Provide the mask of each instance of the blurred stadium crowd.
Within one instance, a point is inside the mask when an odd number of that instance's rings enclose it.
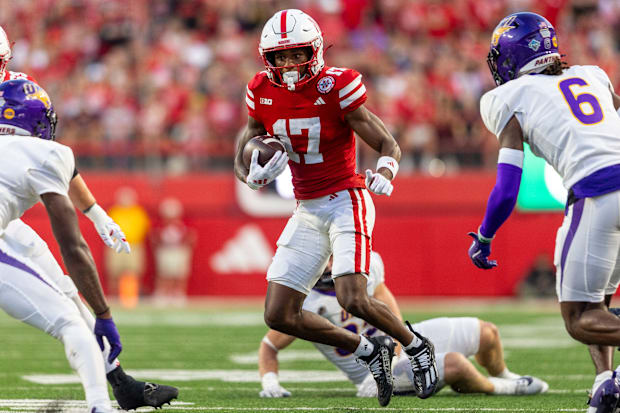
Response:
[[[352,67],[362,72],[369,92],[368,107],[381,116],[403,148],[402,170],[436,174],[468,168],[493,167],[496,159],[496,139],[485,130],[478,112],[479,97],[494,85],[485,62],[492,30],[502,17],[513,11],[533,10],[547,17],[557,28],[560,48],[569,64],[599,64],[609,75],[618,92],[620,88],[620,0],[607,0],[175,0],[0,0],[0,23],[14,44],[10,69],[30,74],[50,93],[59,117],[59,140],[75,149],[80,168],[143,169],[174,173],[197,169],[231,169],[235,138],[247,119],[244,98],[246,82],[262,67],[257,50],[259,34],[265,21],[279,8],[301,8],[317,20],[325,35],[327,65]],[[361,145],[361,167],[375,162],[365,145]]]

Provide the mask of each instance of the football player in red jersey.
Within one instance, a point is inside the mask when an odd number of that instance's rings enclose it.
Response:
[[[106,342],[103,349],[106,377],[111,386],[115,397],[120,407],[125,410],[134,409],[145,406],[160,407],[178,396],[178,389],[174,387],[139,381],[124,372],[117,358],[109,359],[110,345]],[[32,254],[29,258],[46,270],[46,274],[59,286],[64,294],[74,302],[89,327],[94,330],[98,330],[97,321],[83,303],[73,282],[70,277],[66,276],[44,242],[35,231],[20,219],[16,219],[3,231],[17,239],[23,240],[25,245],[32,245]],[[69,185],[69,195],[74,206],[81,210],[93,223],[97,232],[107,246],[114,249],[118,252],[130,253],[130,247],[121,229],[98,204],[81,176],[76,169]],[[0,26],[0,82],[19,79],[25,79],[37,83],[34,78],[24,73],[6,70],[9,62],[12,57],[11,45],[3,28]]]
[[[307,340],[330,345],[350,351],[367,364],[377,382],[379,403],[386,406],[391,398],[393,382],[390,368],[394,345],[390,337],[368,338],[337,327],[318,315],[302,310],[304,299],[323,271],[332,252],[334,258],[332,271],[339,303],[349,312],[375,326],[401,342],[411,359],[418,397],[428,398],[436,389],[437,375],[433,346],[428,340],[404,325],[384,304],[368,296],[366,289],[375,214],[373,202],[367,190],[379,195],[390,195],[393,189],[391,181],[396,175],[401,154],[400,148],[381,120],[364,106],[367,97],[361,74],[351,69],[325,66],[323,58],[323,40],[319,25],[300,9],[281,10],[266,22],[261,35],[259,48],[266,70],[256,74],[247,87],[246,101],[249,113],[247,128],[239,143],[235,160],[235,175],[253,189],[258,189],[275,179],[283,170],[287,161],[291,169],[297,207],[277,242],[278,248],[267,274],[268,288],[265,305],[265,321],[272,329]],[[242,162],[243,147],[253,136],[267,134],[280,136],[288,153],[277,152],[267,164],[260,166],[257,161],[258,151],[254,152],[249,170]],[[367,169],[365,177],[356,173],[355,133],[380,154],[376,172]]]

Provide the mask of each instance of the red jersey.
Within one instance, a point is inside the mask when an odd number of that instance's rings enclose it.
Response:
[[[362,75],[355,70],[344,68],[324,67],[317,77],[297,90],[291,92],[285,87],[279,87],[271,83],[265,71],[256,74],[247,87],[246,102],[250,116],[262,123],[270,135],[278,135],[284,142],[290,159],[289,164],[292,173],[295,198],[300,199],[312,199],[349,188],[365,188],[364,176],[356,173],[356,145],[354,132],[344,119],[345,115],[361,106],[367,100],[366,89],[362,81]]]
[[[4,82],[6,81],[19,79],[23,79],[31,81],[35,83],[37,83],[35,79],[32,77],[22,72],[8,71],[9,70],[5,71],[1,81],[0,82]]]

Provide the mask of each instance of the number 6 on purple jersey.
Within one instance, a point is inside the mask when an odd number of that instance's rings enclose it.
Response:
[[[582,123],[588,125],[596,124],[603,120],[603,112],[597,97],[589,93],[574,94],[571,88],[573,86],[580,86],[578,87],[588,86],[588,83],[582,78],[575,77],[563,80],[558,84],[559,88],[563,95],[573,115]],[[583,104],[587,104],[592,108],[592,113],[586,113],[582,108]]]

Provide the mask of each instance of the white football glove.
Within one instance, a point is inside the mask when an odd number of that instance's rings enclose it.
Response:
[[[390,181],[383,175],[379,173],[373,173],[369,168],[366,171],[366,180],[365,178],[366,187],[372,192],[378,195],[385,195],[390,196],[393,190],[393,186]]]
[[[98,204],[94,204],[85,214],[93,223],[98,233],[105,245],[113,249],[118,253],[123,252],[130,253],[130,246],[126,239],[125,235],[118,224],[113,221],[111,217]]]
[[[260,166],[258,162],[259,152],[256,148],[252,153],[250,168],[249,172],[246,178],[247,185],[253,190],[257,190],[273,181],[276,177],[282,173],[285,169],[289,159],[287,153],[278,150],[264,166]]]
[[[290,397],[291,393],[280,385],[278,379],[276,372],[269,372],[262,376],[262,386],[263,390],[259,392],[260,398],[273,398]]]

